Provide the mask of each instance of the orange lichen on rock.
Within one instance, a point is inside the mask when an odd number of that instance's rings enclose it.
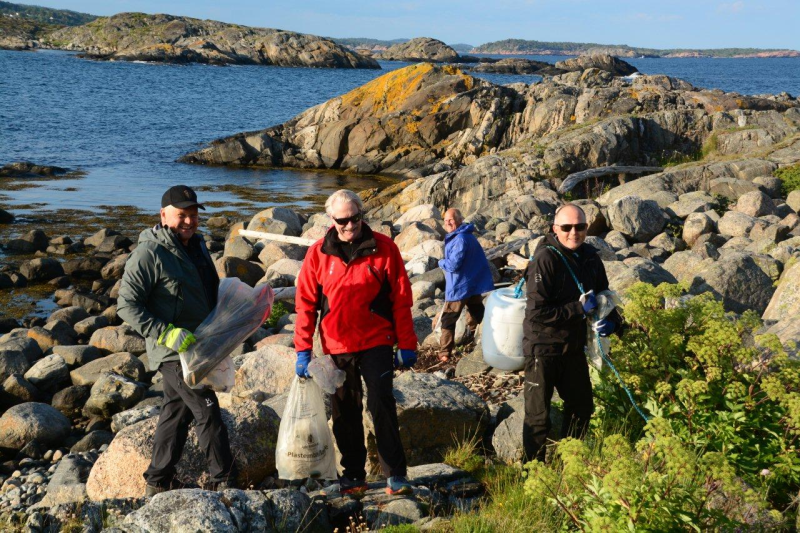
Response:
[[[474,84],[474,79],[457,68],[450,66],[436,66],[430,63],[421,63],[390,72],[342,96],[342,107],[359,108],[359,114],[377,117],[399,110],[407,100],[427,84],[438,82],[442,77],[456,75],[461,77],[467,90],[471,89]]]

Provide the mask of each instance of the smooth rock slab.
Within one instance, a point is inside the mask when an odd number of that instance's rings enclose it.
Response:
[[[0,419],[0,448],[7,448],[18,450],[22,448],[28,443],[34,440],[42,444],[57,446],[70,434],[71,426],[69,420],[61,413],[50,405],[34,402],[30,402],[15,406],[6,411]]]
[[[53,476],[47,486],[46,494],[43,500],[34,507],[41,508],[48,508],[59,504],[83,502],[86,498],[86,482],[93,464],[94,463],[76,454],[70,454],[60,461]]]
[[[153,438],[157,422],[156,418],[151,418],[125,428],[118,433],[107,450],[102,454],[93,468],[87,483],[87,492],[90,499],[97,501],[112,498],[143,497],[145,489],[145,482],[142,476],[149,464],[153,446]],[[275,455],[279,418],[269,407],[250,401],[244,401],[222,410],[222,417],[227,429],[239,474],[238,482],[240,486],[258,485],[266,476],[275,474]],[[191,430],[183,454],[177,466],[177,476],[181,481],[202,485],[207,479],[205,456],[200,449],[195,432]]]
[[[396,401],[401,438],[409,466],[441,461],[443,450],[453,445],[453,439],[482,434],[489,422],[489,412],[486,403],[462,384],[438,378],[432,374],[405,372],[395,379],[393,393]],[[367,438],[371,471],[375,472],[379,470],[373,424],[365,405],[365,430],[368,434]]]
[[[781,320],[791,316],[798,316],[800,313],[800,261],[796,263],[783,272],[776,289],[763,313],[762,318],[766,320]]]

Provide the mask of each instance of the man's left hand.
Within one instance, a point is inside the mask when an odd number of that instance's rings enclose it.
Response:
[[[401,367],[409,368],[413,367],[417,360],[417,354],[415,350],[403,349],[398,349],[395,355],[395,368],[403,368]]]
[[[604,318],[596,322],[593,326],[593,330],[598,333],[602,337],[606,337],[613,333],[617,330],[618,324],[613,320],[608,318]]]

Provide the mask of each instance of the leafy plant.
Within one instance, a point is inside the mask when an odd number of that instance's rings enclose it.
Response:
[[[775,177],[778,177],[782,182],[782,191],[784,196],[787,196],[790,192],[800,189],[800,163],[781,168],[774,172]]]
[[[718,215],[723,216],[730,208],[732,202],[730,198],[719,194],[714,194],[713,197],[714,201],[714,205],[713,209]]]
[[[757,315],[749,311],[738,317],[725,312],[723,305],[708,294],[686,298],[680,285],[663,284],[657,287],[641,283],[629,288],[624,313],[629,326],[620,341],[612,343],[611,357],[625,382],[652,416],[663,421],[683,445],[698,451],[699,457],[706,453],[720,453],[749,486],[765,489],[775,505],[785,505],[800,487],[800,362],[790,360],[776,337],[755,335],[762,323]],[[642,424],[632,413],[632,408],[613,376],[603,374],[595,390],[598,400],[610,413],[627,417],[632,424]]]
[[[275,302],[273,306],[269,316],[265,323],[268,328],[272,328],[276,327],[279,319],[283,316],[289,313],[289,312],[284,303],[280,301]]]

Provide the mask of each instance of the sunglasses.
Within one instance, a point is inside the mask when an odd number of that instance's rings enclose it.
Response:
[[[331,217],[337,225],[346,226],[350,222],[357,223],[362,220],[362,214],[360,212],[352,216],[343,218],[337,218]]]
[[[568,233],[574,228],[578,232],[582,232],[586,231],[588,227],[588,223],[580,223],[576,224],[555,224],[555,226],[559,228],[562,232]]]

